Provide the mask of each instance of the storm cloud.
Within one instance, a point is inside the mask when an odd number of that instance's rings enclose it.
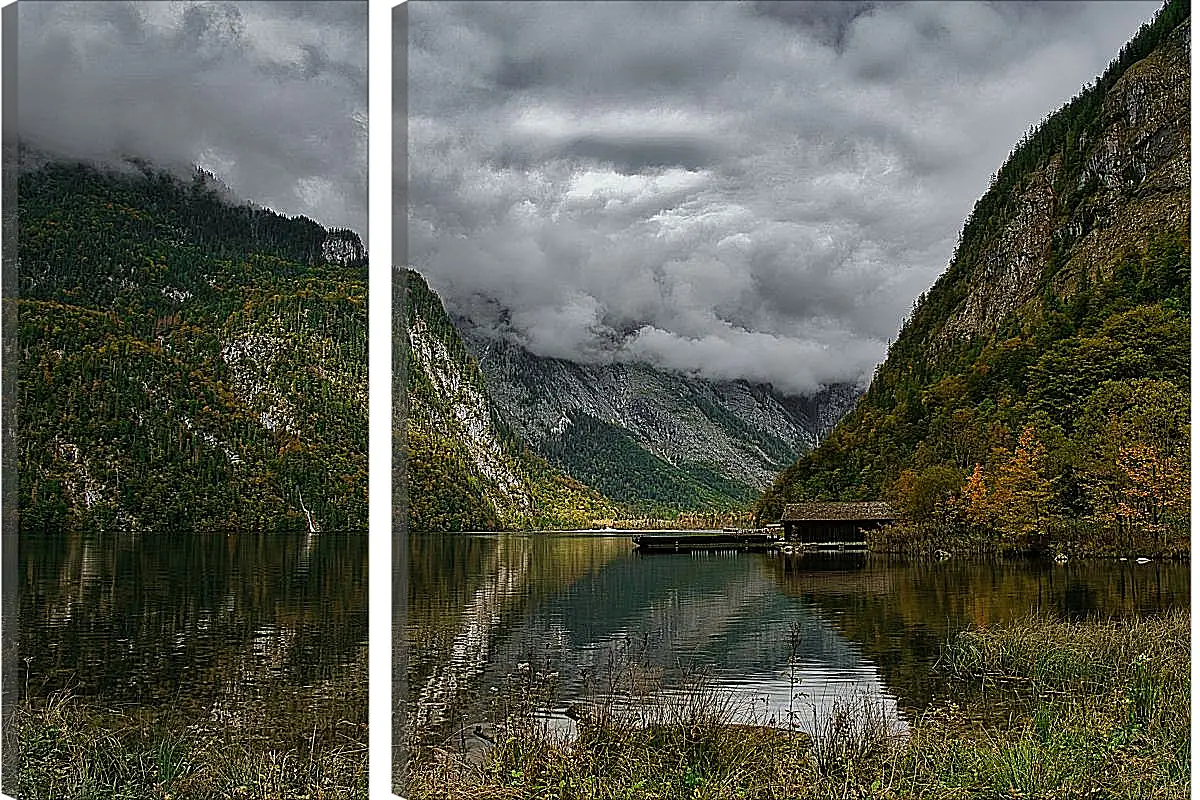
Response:
[[[395,118],[408,134],[408,185],[395,198],[408,215],[408,262],[426,276],[453,312],[485,332],[520,343],[537,354],[588,362],[634,359],[689,374],[770,382],[786,392],[805,393],[833,382],[866,381],[916,298],[945,269],[967,213],[1021,134],[1092,81],[1159,3],[811,3],[743,2],[649,3],[460,3],[414,0],[408,6],[408,99]]]
[[[18,11],[18,132],[24,141],[55,156],[106,161],[133,155],[169,168],[198,164],[214,173],[239,196],[289,215],[304,214],[329,227],[347,227],[367,236],[367,4],[363,2],[187,2],[21,2]]]

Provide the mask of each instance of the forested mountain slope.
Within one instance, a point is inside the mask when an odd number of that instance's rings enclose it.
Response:
[[[397,334],[407,389],[405,420],[407,489],[407,517],[410,530],[452,531],[586,526],[599,519],[619,515],[618,507],[579,482],[561,474],[529,450],[510,429],[490,399],[483,376],[436,295],[417,272],[405,268],[393,277],[406,288],[396,321],[403,323]]]
[[[777,519],[784,503],[804,499],[889,497],[911,518],[960,537],[979,537],[1019,544],[1046,533],[1062,538],[1085,530],[1110,537],[1186,535],[1188,525],[1190,278],[1190,10],[1187,2],[1170,2],[1125,48],[1102,77],[1020,141],[968,218],[949,268],[918,303],[859,404],[822,446],[784,471],[756,507],[761,520]]]
[[[184,180],[139,162],[106,168],[42,160],[19,174],[18,420],[20,523],[25,529],[63,526],[128,530],[256,530],[365,529],[367,516],[366,254],[356,234],[229,201],[226,189],[201,171]]]
[[[819,443],[858,395],[853,386],[834,386],[809,399],[783,396],[770,388],[741,381],[716,382],[673,374],[640,363],[583,364],[536,356],[517,345],[481,336],[462,325],[467,344],[477,358],[492,399],[518,435],[546,459],[615,500],[633,503],[645,510],[726,508],[749,503],[783,467]]]

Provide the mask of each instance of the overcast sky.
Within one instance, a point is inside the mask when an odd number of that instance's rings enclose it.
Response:
[[[18,14],[18,132],[30,143],[62,155],[100,160],[129,154],[167,165],[197,163],[218,175],[239,196],[289,215],[304,214],[329,227],[350,227],[365,238],[367,225],[367,2],[154,2],[21,2]]]
[[[409,111],[395,116],[409,132],[409,263],[425,274],[453,312],[542,354],[587,362],[632,358],[714,378],[748,378],[801,394],[831,382],[867,379],[917,297],[945,269],[967,213],[1020,135],[1098,76],[1159,2],[1033,3],[618,3],[459,3],[413,0],[409,4]]]

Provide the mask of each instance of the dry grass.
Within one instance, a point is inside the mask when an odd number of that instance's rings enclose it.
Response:
[[[298,733],[290,746],[247,725],[223,726],[186,718],[167,710],[115,709],[63,692],[43,701],[22,703],[15,709],[5,742],[16,742],[15,775],[5,775],[5,792],[27,800],[207,800],[217,798],[243,800],[348,800],[367,797],[366,727],[347,719],[297,720],[297,729],[311,725],[311,739]]]

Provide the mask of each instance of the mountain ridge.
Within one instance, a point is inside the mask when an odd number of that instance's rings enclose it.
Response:
[[[233,205],[208,174],[198,170],[189,181],[142,162],[114,170],[81,162],[41,160],[18,174],[17,320],[19,519],[21,526],[137,531],[234,529],[269,530],[366,529],[366,253],[356,235],[246,204]]]
[[[743,381],[713,381],[671,373],[642,363],[585,364],[534,355],[517,345],[481,335],[459,320],[466,344],[479,363],[492,396],[515,431],[537,452],[582,480],[585,472],[601,483],[617,483],[624,468],[618,461],[606,466],[570,459],[569,450],[580,445],[596,450],[598,437],[618,435],[631,452],[638,450],[667,465],[666,472],[698,470],[713,472],[721,486],[706,494],[701,502],[712,504],[746,502],[769,483],[780,468],[817,443],[858,396],[854,387],[838,385],[806,398],[785,396],[772,388]],[[577,419],[592,420],[591,433],[578,431]],[[644,499],[628,493],[622,499]]]
[[[862,398],[821,447],[784,470],[755,506],[759,521],[776,520],[785,503],[813,499],[891,499],[909,519],[942,537],[942,542],[971,541],[1016,548],[1050,536],[1080,542],[1105,532],[1104,548],[1135,535],[1157,552],[1187,527],[1190,384],[1190,5],[1172,0],[1123,49],[1102,76],[1019,141],[965,221],[954,257],[932,288],[921,296]]]

